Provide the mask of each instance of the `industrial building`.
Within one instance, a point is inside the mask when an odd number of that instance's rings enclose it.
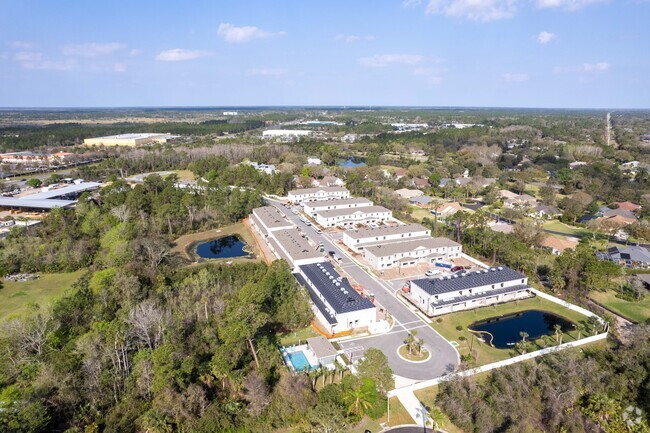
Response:
[[[402,267],[413,266],[419,263],[433,263],[440,261],[458,258],[462,252],[462,245],[444,237],[425,237],[406,241],[384,243],[367,246],[363,249],[363,256],[375,269],[380,270],[396,267]]]
[[[315,221],[322,227],[349,227],[359,223],[368,224],[372,224],[386,221],[392,218],[392,211],[382,206],[367,206],[361,207],[345,208],[319,211],[315,213]]]
[[[63,208],[68,208],[76,204],[78,197],[85,192],[92,191],[98,189],[103,184],[95,182],[82,182],[65,186],[60,188],[52,187],[45,187],[41,192],[18,197],[0,197],[0,207],[24,210],[40,211],[51,210],[58,207]]]
[[[308,291],[314,306],[314,312],[319,321],[331,335],[338,333],[366,327],[375,322],[377,318],[376,308],[372,302],[355,291],[346,278],[339,275],[329,262],[319,263],[299,266],[298,271],[295,275],[298,280]]]
[[[314,217],[316,212],[338,209],[346,209],[371,206],[373,205],[373,201],[363,198],[351,198],[347,199],[339,199],[320,201],[304,202],[304,212],[308,215]]]
[[[307,188],[288,191],[288,200],[294,203],[300,203],[312,201],[342,199],[346,199],[350,198],[350,194],[347,188],[335,186],[333,187]]]
[[[433,316],[531,297],[533,295],[527,283],[529,279],[524,275],[507,267],[493,267],[487,270],[474,271],[463,274],[434,278],[414,280],[410,282],[410,298],[417,306],[429,316]]]
[[[130,146],[132,147],[142,145],[157,143],[167,143],[168,141],[179,137],[168,133],[132,133],[130,134],[124,134],[109,136],[90,138],[84,139],[84,144],[90,146]]]
[[[367,246],[409,240],[417,238],[430,236],[430,230],[416,223],[393,226],[384,226],[380,227],[355,230],[348,230],[343,233],[343,241],[346,246],[358,254]]]

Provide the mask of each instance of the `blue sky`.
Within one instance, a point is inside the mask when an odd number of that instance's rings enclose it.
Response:
[[[481,106],[584,108],[650,108],[650,0],[484,0],[306,1],[216,1],[60,0],[54,1],[0,0],[0,107],[329,105]]]

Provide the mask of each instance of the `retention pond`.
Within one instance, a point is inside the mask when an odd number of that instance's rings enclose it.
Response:
[[[239,236],[231,235],[199,243],[196,247],[196,252],[199,257],[207,259],[231,258],[248,256],[249,254],[246,250],[247,244],[238,237]]]

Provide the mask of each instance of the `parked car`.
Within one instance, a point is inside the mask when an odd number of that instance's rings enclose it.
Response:
[[[429,269],[425,274],[425,276],[432,276],[441,274],[441,271],[437,269]]]
[[[322,234],[322,230],[320,229],[315,229],[316,233],[318,234]]]
[[[463,271],[465,270],[464,266],[462,266],[458,265],[460,266],[455,266],[451,268],[451,272],[456,272]]]

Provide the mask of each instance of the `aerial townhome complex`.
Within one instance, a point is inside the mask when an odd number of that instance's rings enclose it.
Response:
[[[381,244],[364,247],[363,256],[375,269],[381,270],[396,267],[414,266],[418,263],[428,263],[433,264],[438,261],[447,260],[460,257],[462,250],[461,245],[447,238],[441,237],[426,237],[422,238]]]
[[[410,298],[418,307],[429,316],[435,316],[525,298],[533,296],[528,283],[528,278],[524,275],[507,267],[493,267],[488,269],[442,277],[414,280],[410,282]]]
[[[374,224],[392,219],[392,211],[382,206],[365,206],[363,207],[356,207],[317,211],[315,215],[316,222],[322,227],[350,227],[360,223],[367,224]]]
[[[347,209],[372,206],[373,202],[367,199],[359,197],[343,199],[326,200],[306,202],[304,205],[304,212],[313,218],[317,212],[340,209]]]
[[[288,198],[291,203],[298,203],[322,200],[345,199],[350,198],[350,194],[347,188],[335,186],[333,187],[307,188],[288,191]]]
[[[370,228],[355,230],[349,230],[343,233],[343,241],[346,246],[357,253],[361,252],[365,247],[392,242],[399,242],[411,239],[430,236],[430,230],[419,224],[414,223],[395,226],[384,226],[376,228]]]

